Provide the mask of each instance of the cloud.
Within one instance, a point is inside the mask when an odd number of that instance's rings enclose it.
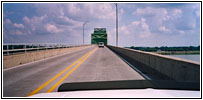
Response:
[[[69,3],[62,4],[62,3],[53,4],[53,3],[50,4],[46,3],[40,4],[42,3],[37,3],[35,4],[29,5],[34,7],[31,7],[25,6],[29,8],[34,8],[35,12],[34,12],[33,16],[28,16],[31,14],[24,14],[22,15],[26,15],[21,18],[23,19],[18,19],[19,22],[17,24],[14,20],[15,24],[15,28],[24,28],[20,30],[23,31],[23,34],[32,35],[39,35],[56,34],[54,33],[61,34],[67,34],[70,36],[68,37],[75,36],[79,36],[82,25],[85,20],[88,20],[89,22],[94,24],[95,25],[89,24],[86,25],[86,29],[89,30],[91,27],[91,31],[95,26],[101,27],[105,27],[105,21],[109,22],[113,22],[112,19],[115,19],[115,8],[113,4],[97,4],[99,3],[91,4]],[[27,5],[25,4],[21,4],[21,6]],[[124,11],[121,9],[122,14]],[[5,11],[9,13],[11,11]],[[12,13],[16,15],[16,12]],[[7,30],[7,31],[11,31],[12,29],[11,30]],[[21,10],[23,14],[23,11]],[[17,18],[19,18],[18,15]],[[103,22],[103,24],[100,23]],[[21,8],[16,8],[19,9]],[[34,9],[29,9],[32,10]]]
[[[129,28],[131,27],[127,26],[123,26],[121,27],[120,28],[120,32],[126,35],[130,34],[130,29]]]
[[[23,19],[24,22],[26,23],[30,23],[30,20],[26,15]]]
[[[25,25],[21,24],[14,23],[14,25],[13,23],[14,27],[19,28],[24,28],[24,26]]]
[[[63,32],[63,30],[62,29],[58,29],[55,25],[51,24],[46,24],[45,27],[48,32],[53,33]]]
[[[173,12],[173,16],[178,16],[182,14],[182,10],[180,9],[174,9]]]
[[[183,35],[185,32],[182,30],[180,30],[179,33]]]
[[[186,10],[182,8],[172,8],[174,7],[167,8],[153,7],[154,6],[150,7],[138,8],[131,14],[137,17],[144,18],[146,19],[146,24],[147,22],[148,26],[153,26],[149,28],[152,34],[161,34],[161,33],[177,35],[179,34],[181,30],[190,30],[195,28],[196,26],[196,22],[195,20],[191,13]],[[189,21],[191,22],[188,22]]]
[[[140,8],[136,9],[133,13],[132,11],[132,15],[134,15],[134,16],[139,18],[142,19],[144,18],[146,20],[145,23],[146,23],[150,26],[154,26],[149,28],[151,29],[150,30],[153,32],[157,32],[159,31],[159,27],[164,25],[164,22],[168,21],[170,18],[168,10],[165,8],[156,8],[150,7],[146,7],[144,8]]]
[[[125,13],[124,9],[122,7],[119,11],[121,15]]]
[[[149,27],[150,26],[146,23],[146,19],[143,18],[139,21],[134,21],[128,25],[121,26],[120,28],[120,32],[124,34],[129,35],[129,34],[133,36],[137,36],[136,35],[140,37],[141,38],[147,38],[151,36],[151,33]]]
[[[16,31],[15,33],[18,35],[22,35],[23,33],[21,31],[17,30]]]
[[[160,17],[162,14],[163,17],[167,17],[168,12],[167,11],[165,8],[159,8],[148,7],[144,8],[140,8],[136,9],[137,10],[132,13],[133,15],[137,15],[149,17],[155,16],[159,15]]]
[[[115,9],[114,5],[105,3],[82,3],[84,4],[78,3],[67,3],[63,4],[59,3],[60,4],[35,4],[36,7],[39,14],[41,14],[45,13],[50,16],[52,17],[57,16],[65,16],[70,18],[74,20],[83,21],[88,19],[89,20],[106,20],[113,19],[115,15]]]
[[[140,34],[141,32],[140,37],[143,38],[151,36],[151,31],[150,33],[149,25],[147,24],[145,19],[143,17],[140,22],[141,23],[139,28],[138,26],[137,29],[140,29]]]
[[[77,4],[69,4],[67,7],[67,12],[73,15],[77,16],[82,10],[82,8],[79,8],[81,7]]]
[[[199,44],[199,39],[198,35],[200,32],[198,31],[199,30],[199,26],[197,23],[199,19],[198,14],[195,13],[199,13],[199,8],[195,3],[194,5],[190,4],[182,5],[170,6],[170,4],[165,7],[163,5],[159,6],[155,6],[157,5],[155,4],[151,6],[131,6],[131,9],[136,9],[131,11],[133,12],[131,14],[135,17],[130,17],[131,19],[133,18],[136,20],[131,20],[130,24],[126,25],[123,26],[123,30],[125,29],[127,33],[131,33],[130,36],[132,37],[129,37],[128,36],[128,40],[137,44],[150,45],[156,45],[154,44],[162,45],[166,44],[173,45],[184,45],[188,43],[189,44],[190,38],[185,36],[189,36],[192,34],[196,34],[197,36],[196,40],[196,44]],[[178,41],[174,39],[182,40],[183,41],[175,42]],[[174,43],[169,43],[172,39]],[[188,39],[187,43],[182,43],[187,40]],[[135,27],[130,27],[128,26],[132,25]],[[136,39],[130,38],[133,37],[138,38]],[[129,44],[129,42],[124,44]],[[197,31],[196,32],[193,30],[197,30]],[[134,33],[134,36],[131,34]],[[180,38],[179,34],[180,35],[182,36]],[[133,32],[132,30],[133,28],[134,30]],[[127,36],[129,34],[125,35],[127,37]],[[131,30],[130,32],[127,31]]]
[[[5,19],[5,21],[3,23],[4,31],[3,29],[4,32],[2,33],[6,36],[11,35],[25,35],[24,30],[23,32],[24,26],[23,24],[11,23],[13,22],[9,19]]]
[[[4,23],[7,24],[8,24],[12,23],[10,19],[5,19]]]
[[[83,12],[85,12],[88,16],[88,17],[92,16],[97,19],[114,19],[115,15],[115,11],[113,6],[110,4],[84,4],[83,8]]]
[[[45,15],[43,16],[33,16],[32,18],[26,17],[28,16],[23,17],[23,20],[26,27],[26,31],[29,31],[33,34],[40,34],[37,32],[42,31],[39,33],[47,34],[48,33],[45,29],[46,20],[45,22],[46,18],[47,20],[47,16]]]
[[[137,26],[141,23],[138,21],[133,21],[132,24],[136,26]]]
[[[26,4],[28,3],[16,4],[15,3],[11,5],[9,4],[4,7],[3,15],[3,29],[4,39],[7,42],[11,41],[16,42],[57,42],[78,43],[82,43],[82,29],[84,21],[89,21],[85,27],[85,39],[86,43],[90,43],[90,36],[93,31],[94,27],[102,27],[107,28],[109,44],[115,44],[115,5],[111,3],[38,3]],[[154,3],[121,3],[118,4],[119,22],[119,46],[136,45],[151,45],[170,45],[175,44],[180,45],[181,40],[188,43],[181,43],[183,44],[199,44],[200,22],[200,4],[196,3],[181,4],[177,3],[167,3],[169,4],[161,3],[158,4]],[[192,43],[190,42],[193,35],[194,39]],[[170,43],[172,39],[174,43]]]
[[[171,31],[164,26],[161,26],[159,29],[160,31],[164,32],[168,32]]]
[[[33,32],[33,34],[35,30],[42,31],[44,31],[39,33],[42,34],[46,34],[56,32],[63,32],[61,31],[48,31],[46,25],[50,23],[55,26],[60,30],[73,31],[76,29],[81,29],[82,25],[85,20],[92,20],[89,22],[104,22],[104,20],[110,20],[115,18],[115,11],[113,8],[111,4],[80,4],[74,3],[72,4],[35,4],[36,8],[37,8],[38,16],[35,16],[30,18],[26,16],[23,19],[23,20],[29,27]]]

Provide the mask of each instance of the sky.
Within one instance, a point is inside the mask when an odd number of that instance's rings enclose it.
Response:
[[[57,43],[78,44],[82,44],[83,28],[83,24],[85,21],[89,21],[85,26],[85,44],[90,44],[91,40],[91,35],[95,28],[106,28],[108,36],[108,45],[116,45],[116,9],[114,3],[3,3],[3,43]],[[149,47],[158,46],[196,46],[200,45],[200,3],[118,3],[118,25],[119,30],[118,35],[118,42],[119,46],[123,47],[130,46],[151,46]]]

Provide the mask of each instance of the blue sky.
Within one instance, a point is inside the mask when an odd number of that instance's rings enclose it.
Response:
[[[82,25],[84,21],[88,21],[85,27],[85,43],[89,45],[91,37],[90,39],[91,34],[96,27],[107,28],[108,36],[108,44],[115,45],[115,36],[116,38],[115,29],[115,5],[112,3],[3,3],[3,42],[6,43],[59,43],[78,44],[82,44]],[[195,46],[200,45],[200,3],[118,3],[119,21],[119,46],[191,46]]]

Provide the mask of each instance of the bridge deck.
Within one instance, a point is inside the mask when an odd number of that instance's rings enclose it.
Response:
[[[91,47],[87,49],[76,52],[55,57],[23,65],[19,67],[3,71],[3,96],[9,97],[14,96],[26,96],[34,91],[37,93],[42,93],[48,91],[52,87],[55,85],[57,86],[52,91],[57,91],[58,86],[63,83],[72,82],[79,82],[98,81],[121,80],[140,80],[145,79],[135,71],[110,50],[109,49],[105,47],[106,48]],[[93,50],[95,48],[96,48],[96,51],[94,52],[89,56],[87,58],[84,62],[80,61],[75,64],[75,65],[70,68],[66,70],[64,70],[84,55],[89,52]],[[59,75],[53,81],[50,79],[53,79],[55,75]],[[57,84],[61,79],[65,79],[59,83]],[[80,66],[79,64],[81,62]]]

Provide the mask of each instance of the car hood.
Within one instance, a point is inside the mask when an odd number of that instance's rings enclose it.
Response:
[[[148,88],[150,89],[131,89],[113,90],[93,90],[81,91],[77,91],[59,92],[45,93],[41,93],[31,96],[32,97],[46,97],[51,98],[56,97],[56,98],[60,97],[73,98],[180,98],[189,98],[187,97],[196,98],[200,98],[200,91],[176,90],[172,90],[158,89],[154,89]]]
[[[113,81],[105,81],[85,82],[80,82],[64,83],[58,87],[58,92],[48,93],[43,93],[34,95],[31,97],[59,97],[78,98],[168,98],[173,97],[177,98],[178,97],[182,98],[186,97],[190,97],[194,98],[195,97],[199,98],[200,96],[200,83],[198,82],[180,82],[169,80],[117,80]]]

